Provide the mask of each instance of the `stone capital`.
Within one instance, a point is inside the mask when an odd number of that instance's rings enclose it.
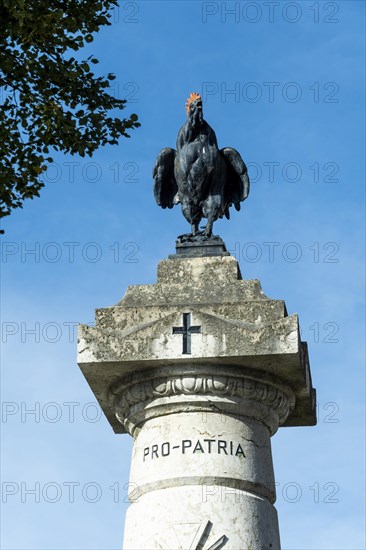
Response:
[[[110,400],[117,418],[128,432],[134,436],[147,420],[161,416],[184,412],[218,413],[258,420],[267,426],[272,436],[281,424],[283,424],[294,408],[296,399],[295,395],[289,386],[285,386],[273,376],[261,376],[255,371],[233,367],[221,367],[217,365],[196,366],[182,368],[172,367],[156,369],[129,375],[117,382],[110,390]]]

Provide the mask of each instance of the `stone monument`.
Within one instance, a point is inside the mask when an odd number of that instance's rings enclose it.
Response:
[[[259,550],[280,548],[279,528],[274,503],[276,498],[270,439],[280,426],[307,426],[316,424],[315,391],[312,387],[306,342],[301,342],[297,315],[287,315],[285,302],[265,297],[258,280],[243,280],[237,260],[229,255],[222,240],[212,236],[212,223],[209,232],[200,233],[197,219],[211,213],[203,210],[195,219],[191,211],[192,233],[178,238],[175,253],[158,264],[156,284],[130,286],[122,300],[116,306],[96,310],[96,327],[84,325],[79,326],[78,363],[115,433],[129,433],[134,439],[130,478],[130,505],[127,513],[123,546],[124,550],[181,549],[206,550]],[[178,185],[176,203],[186,201]],[[244,189],[246,178],[243,173],[239,177]],[[227,210],[231,203],[225,200],[221,202]],[[224,183],[223,197],[227,196]]]

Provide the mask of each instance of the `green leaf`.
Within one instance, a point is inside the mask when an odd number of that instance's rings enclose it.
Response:
[[[117,99],[108,93],[111,81],[117,79],[113,73],[108,73],[108,77],[96,77],[90,70],[89,63],[98,64],[98,60],[91,55],[84,61],[69,55],[93,40],[93,33],[98,32],[101,27],[109,24],[109,9],[119,4],[114,0],[70,0],[66,2],[51,2],[47,0],[0,0],[2,47],[0,55],[0,77],[5,96],[0,116],[0,169],[2,174],[0,216],[7,216],[16,208],[21,208],[24,200],[38,196],[44,184],[39,178],[53,160],[48,154],[51,147],[56,151],[67,153],[92,156],[98,148],[108,143],[116,144],[121,136],[127,137],[126,128],[137,129],[140,125],[136,114],[126,119],[110,115],[113,110],[123,111],[126,101]]]

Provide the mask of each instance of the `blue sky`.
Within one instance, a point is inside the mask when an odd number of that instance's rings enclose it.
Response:
[[[95,406],[95,400],[76,364],[75,324],[92,322],[95,308],[111,306],[120,300],[129,284],[155,283],[157,263],[174,251],[175,237],[189,229],[178,208],[163,212],[153,200],[151,170],[159,149],[175,145],[177,133],[185,118],[184,102],[191,91],[199,91],[204,97],[204,116],[214,129],[220,145],[238,148],[248,165],[252,183],[251,192],[240,213],[234,212],[230,221],[219,221],[213,226],[239,260],[244,279],[259,278],[266,296],[285,300],[290,314],[299,313],[303,339],[308,341],[314,385],[318,391],[319,421],[317,428],[281,428],[272,440],[282,547],[288,550],[356,550],[364,548],[364,386],[363,245],[364,217],[364,2],[348,1],[329,2],[246,2],[152,1],[126,2],[113,15],[113,26],[102,30],[84,52],[100,58],[99,72],[116,74],[115,94],[130,99],[126,113],[137,112],[142,125],[129,140],[121,140],[119,146],[102,148],[90,159],[55,155],[40,198],[30,202],[6,220],[2,246],[2,489],[2,545],[5,550],[74,550],[116,549],[121,548],[132,442],[128,436],[116,436]]]

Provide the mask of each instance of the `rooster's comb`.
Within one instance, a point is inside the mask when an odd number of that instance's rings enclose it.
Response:
[[[189,107],[192,102],[197,100],[200,99],[201,101],[201,97],[199,93],[195,92],[192,92],[186,102],[186,109],[187,115],[189,112]]]

